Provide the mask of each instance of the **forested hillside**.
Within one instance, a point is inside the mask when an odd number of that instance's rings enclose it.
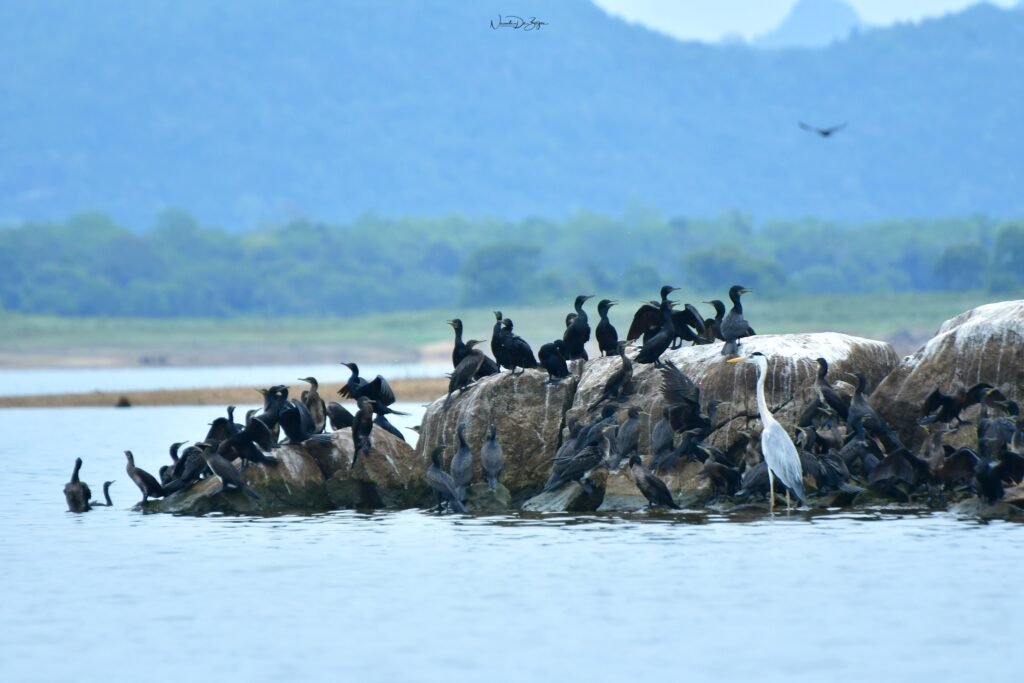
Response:
[[[59,220],[82,210],[102,210],[135,230],[150,224],[161,209],[182,206],[202,221],[233,231],[302,217],[344,223],[368,211],[388,216],[457,214],[517,219],[541,215],[561,220],[582,209],[617,214],[632,206],[650,206],[668,215],[713,216],[734,208],[764,219],[814,216],[846,222],[899,217],[1024,214],[1020,161],[1024,156],[1024,13],[981,6],[942,19],[863,32],[828,48],[776,50],[683,43],[607,16],[585,0],[516,3],[516,11],[549,22],[538,31],[492,30],[488,24],[510,8],[496,1],[174,0],[11,0],[0,11],[0,221]],[[800,119],[819,125],[849,122],[843,133],[825,141],[796,127]]]

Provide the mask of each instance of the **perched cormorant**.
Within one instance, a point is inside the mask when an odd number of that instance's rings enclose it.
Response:
[[[360,452],[368,455],[372,447],[372,436],[374,409],[374,401],[366,396],[360,396],[357,401],[358,408],[354,418],[354,422],[352,427],[354,448],[352,467],[354,468]]]
[[[669,303],[668,296],[679,288],[666,285],[660,289],[660,302],[652,301],[643,304],[635,313],[627,334],[627,341],[634,341],[643,337],[645,342],[663,326],[664,309]]]
[[[494,313],[496,321],[492,329],[492,335],[490,343],[493,357],[497,364],[501,367],[509,367],[506,356],[503,344],[505,336],[502,328],[503,316],[501,310],[495,310]]]
[[[719,461],[709,455],[702,466],[701,475],[708,479],[714,498],[734,495],[739,489],[741,485],[741,474],[737,468]],[[697,448],[707,449],[703,445]]]
[[[456,492],[460,501],[464,501],[468,488],[472,482],[473,474],[473,455],[464,434],[466,426],[464,422],[460,422],[457,427],[457,434],[459,445],[449,467],[452,478],[456,486]]]
[[[229,485],[241,491],[254,499],[259,500],[260,496],[245,483],[236,467],[219,454],[211,445],[203,451],[203,456],[206,463],[215,476],[221,480],[221,490],[217,493],[223,493]]]
[[[87,485],[79,479],[79,475],[83,462],[81,458],[76,458],[75,463],[70,481],[64,486],[64,493],[68,507],[69,512],[85,512],[90,510],[90,505],[91,491]]]
[[[308,410],[313,421],[313,433],[319,434],[325,431],[327,418],[326,415],[326,404],[318,392],[319,384],[315,377],[311,377],[299,378],[299,380],[310,384],[310,389],[305,395],[303,402]]]
[[[573,455],[562,460],[553,460],[552,470],[543,489],[544,493],[557,489],[567,482],[580,480],[585,474],[599,465],[605,460],[610,449],[610,444],[607,432],[614,429],[614,425],[606,425],[598,429],[594,429],[590,431],[582,448]]]
[[[356,400],[363,396],[372,399],[372,410],[378,414],[396,414],[405,415],[407,414],[392,410],[389,406],[395,402],[396,398],[391,386],[383,376],[379,374],[369,382],[359,376],[359,369],[357,363],[341,363],[350,369],[351,375],[343,387],[337,392],[342,396]]]
[[[875,410],[868,401],[865,394],[867,381],[864,374],[859,372],[854,374],[857,380],[857,387],[849,408],[847,420],[847,425],[849,429],[857,430],[857,425],[861,423],[865,432],[878,437],[885,445],[887,451],[893,451],[903,446],[899,439],[888,424]]]
[[[738,354],[739,348],[738,340],[743,337],[749,336],[752,332],[749,325],[743,315],[741,296],[752,291],[739,285],[733,285],[729,291],[729,297],[732,302],[733,306],[723,319],[721,324],[720,331],[725,342],[721,352],[724,356],[734,356]]]
[[[471,351],[471,347],[462,341],[463,329],[463,324],[461,320],[457,318],[446,322],[453,327],[455,335],[455,341],[452,355],[453,365],[453,369],[457,368],[459,364]],[[485,356],[474,378],[479,379],[486,376],[499,373],[501,369],[494,360]]]
[[[509,318],[505,318],[502,322],[502,346],[505,359],[504,367],[508,368],[515,375],[515,368],[530,369],[538,367],[538,362],[531,348],[527,342],[513,332],[513,321]]]
[[[675,332],[672,314],[673,303],[666,299],[662,301],[660,308],[661,318],[661,327],[652,335],[646,338],[634,362],[641,364],[654,363],[656,367],[661,367],[660,357],[670,346],[675,338]]]
[[[637,487],[648,501],[648,507],[663,506],[675,509],[679,509],[672,496],[666,484],[659,478],[644,468],[638,455],[632,455],[628,462],[632,477]]]
[[[640,430],[640,422],[639,418],[641,411],[638,406],[630,406],[628,410],[628,417],[618,428],[616,435],[616,447],[614,451],[614,459],[609,461],[608,466],[610,470],[618,469],[621,458],[627,458],[638,453]]]
[[[437,511],[441,511],[444,504],[448,504],[450,510],[460,513],[467,513],[457,493],[457,487],[451,476],[443,470],[441,458],[445,448],[445,444],[440,444],[431,451],[431,465],[427,468],[426,478],[437,497],[438,504]]]
[[[496,425],[491,423],[488,429],[487,435],[480,451],[483,471],[489,487],[493,491],[497,488],[504,466],[503,451],[497,436]]]
[[[326,410],[332,430],[336,431],[353,426],[354,421],[354,417],[350,411],[338,402],[332,401],[326,405]]]
[[[580,295],[575,298],[574,307],[576,317],[566,328],[563,337],[568,355],[568,360],[588,360],[588,355],[584,345],[590,340],[591,332],[587,315],[582,305],[594,295]]]
[[[452,395],[456,390],[463,391],[472,385],[485,359],[483,352],[473,347],[481,342],[477,340],[471,340],[466,344],[467,352],[449,377],[448,393],[442,409],[447,410]]]
[[[847,420],[849,412],[849,401],[838,394],[827,378],[829,366],[825,358],[820,357],[816,359],[818,366],[818,370],[815,382],[815,387],[818,394],[827,406],[845,421]]]
[[[606,382],[601,394],[591,405],[588,410],[592,410],[603,401],[610,399],[620,400],[630,395],[633,390],[633,364],[625,353],[626,341],[619,341],[617,345],[617,350],[621,360],[621,367],[611,374]]]
[[[975,478],[978,494],[986,503],[993,504],[1004,497],[1003,477],[999,462],[990,456],[981,456],[974,469]]]
[[[175,442],[170,445],[169,450],[169,454],[172,461],[172,465],[165,465],[160,467],[158,471],[160,479],[161,485],[165,485],[174,479],[174,470],[179,461],[179,457],[178,452],[180,448],[185,442]]]
[[[252,417],[242,431],[217,445],[215,449],[221,456],[230,461],[240,458],[250,462],[276,467],[280,463],[276,457],[265,455],[262,450],[271,450],[274,445],[270,431],[259,417]],[[281,411],[281,421],[292,443],[300,443],[306,439],[300,434],[288,432],[296,427],[292,424],[297,410],[291,407]],[[298,440],[292,440],[293,434]]]
[[[210,445],[203,442],[186,447],[174,468],[172,480],[163,487],[165,495],[169,495],[195,483],[201,476],[209,471],[202,454],[202,449]]]
[[[561,338],[552,342],[546,343],[539,348],[538,357],[540,365],[548,372],[549,376],[547,383],[557,383],[559,380],[570,376],[570,374],[566,360],[566,353],[564,341]]]
[[[612,355],[617,353],[619,340],[617,331],[608,318],[608,314],[610,307],[614,306],[618,302],[606,299],[602,299],[598,304],[599,321],[596,327],[595,335],[602,355]]]
[[[279,422],[287,437],[288,443],[293,444],[301,443],[315,434],[314,421],[305,403],[296,399],[292,399],[285,404],[279,414]]]
[[[989,383],[979,383],[967,389],[962,386],[957,387],[955,393],[951,395],[946,395],[937,387],[925,398],[921,412],[922,416],[917,423],[923,426],[934,422],[949,423],[955,419],[960,426],[965,423],[960,417],[960,413],[965,409],[980,402],[985,391],[994,388]]]
[[[683,432],[678,446],[668,448],[664,448],[664,442],[660,442],[661,449],[652,456],[650,470],[654,472],[668,472],[672,470],[680,457],[686,455],[689,459],[699,461],[701,457],[697,449],[702,437],[702,432],[698,429],[692,429]]]
[[[135,466],[133,453],[129,450],[124,451],[127,460],[126,471],[131,480],[137,485],[143,496],[142,503],[146,503],[149,497],[163,497],[165,493],[162,487],[153,475]]]
[[[662,410],[662,417],[654,426],[652,430],[650,447],[651,453],[650,469],[655,469],[657,465],[669,458],[675,447],[674,439],[675,434],[671,424],[669,407],[665,406]]]

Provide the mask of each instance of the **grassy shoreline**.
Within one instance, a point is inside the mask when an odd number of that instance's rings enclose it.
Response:
[[[490,308],[453,308],[365,316],[356,318],[206,319],[76,318],[0,313],[0,367],[127,367],[151,365],[229,365],[234,364],[331,363],[350,358],[364,362],[443,362],[450,354],[452,334],[445,321],[455,316],[464,319],[467,338],[489,339],[494,317]],[[804,295],[775,298],[760,297],[756,291],[744,299],[747,317],[759,333],[784,333],[834,331],[891,341],[900,353],[908,352],[932,335],[943,321],[970,308],[999,299],[983,292],[856,295]],[[503,314],[514,319],[517,332],[535,347],[560,335],[565,314],[572,309],[569,301],[550,306],[504,306]],[[623,335],[640,300],[620,299],[620,305],[612,310],[612,321]],[[709,306],[699,303],[709,295],[681,292],[678,300],[696,303],[705,315],[712,314]]]

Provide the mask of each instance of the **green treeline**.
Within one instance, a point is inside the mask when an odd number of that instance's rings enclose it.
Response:
[[[459,306],[565,303],[578,293],[648,298],[665,282],[721,297],[730,284],[740,283],[773,297],[794,292],[854,293],[924,291],[985,290],[1000,296],[1024,292],[1024,222],[998,222],[983,216],[942,220],[895,220],[846,226],[813,220],[771,222],[758,226],[740,212],[709,219],[666,218],[640,209],[618,217],[581,213],[562,221],[477,219],[454,216],[431,218],[383,218],[368,214],[348,224],[334,225],[305,220],[240,234],[201,225],[183,210],[163,212],[148,231],[135,232],[100,213],[79,214],[65,221],[0,227],[0,304],[12,312],[82,316],[189,317],[355,315],[380,312]]]

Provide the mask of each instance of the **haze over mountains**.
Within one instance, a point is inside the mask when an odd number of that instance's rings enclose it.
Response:
[[[1024,158],[1024,13],[983,6],[922,24],[861,31],[826,48],[767,50],[680,42],[608,16],[585,0],[519,3],[515,9],[549,23],[536,31],[488,28],[508,3],[394,0],[387,2],[177,0],[67,2],[36,0],[6,7],[0,29],[0,222],[63,217],[84,209],[100,209],[135,227],[145,227],[162,208],[181,207],[206,222],[237,230],[300,216],[339,221],[370,211],[385,215],[563,216],[582,209],[615,213],[639,204],[670,215],[705,216],[736,208],[761,218],[813,216],[849,221],[901,216],[1024,215],[1020,159]],[[800,120],[823,126],[848,121],[848,129],[826,141],[797,128]]]

